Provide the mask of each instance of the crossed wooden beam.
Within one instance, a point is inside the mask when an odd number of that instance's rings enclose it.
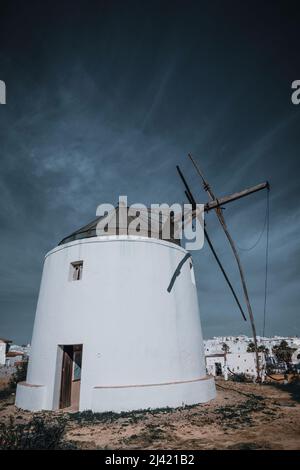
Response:
[[[240,258],[233,239],[227,227],[221,207],[233,201],[237,200],[264,189],[270,190],[269,184],[267,181],[254,186],[221,198],[217,198],[205,178],[197,163],[190,153],[188,155],[202,181],[203,187],[208,194],[210,201],[204,205],[204,211],[215,210],[217,216],[229,242],[237,264],[241,280],[244,295],[252,330],[256,356],[257,381],[261,383],[261,373],[259,359],[257,339],[255,323],[244,274]],[[244,319],[246,320],[245,315],[231,283],[211,242],[206,229],[204,228],[204,235],[223,274],[232,292]],[[197,207],[196,201],[178,165],[177,170],[185,186],[185,193],[192,207],[189,219],[193,219],[199,216],[199,210]]]

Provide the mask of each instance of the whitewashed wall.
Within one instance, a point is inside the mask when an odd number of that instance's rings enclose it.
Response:
[[[256,358],[255,353],[230,353],[226,355],[226,361],[223,355],[211,357],[206,357],[206,365],[208,374],[215,376],[215,364],[220,362],[222,369],[223,374],[225,364],[233,373],[238,374],[242,373],[254,377],[256,376]],[[259,358],[261,367],[265,368],[265,361],[264,354],[260,353]],[[228,375],[230,378],[230,371]]]
[[[214,381],[206,377],[202,335],[196,289],[188,261],[183,266],[171,292],[167,293],[167,287],[178,264],[186,254],[185,250],[169,242],[134,236],[110,236],[79,240],[56,248],[46,255],[37,309],[26,386],[18,385],[16,401],[17,406],[32,409],[32,399],[29,405],[30,385],[40,386],[40,404],[37,399],[33,409],[54,409],[58,406],[60,375],[60,361],[58,345],[71,344],[83,344],[83,351],[80,402],[80,410],[89,409],[99,411],[182,405],[203,402],[215,397]],[[70,263],[83,260],[83,272],[81,281],[70,281],[69,271]]]
[[[5,365],[6,357],[6,343],[0,341],[0,365]]]

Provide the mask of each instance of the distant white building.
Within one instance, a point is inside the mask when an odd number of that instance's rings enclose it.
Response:
[[[210,355],[206,355],[206,366],[208,374],[214,376],[222,376],[226,379],[235,374],[245,374],[246,376],[256,378],[256,360],[255,353],[248,352],[236,353],[227,353],[226,356],[224,352],[219,353],[212,354]],[[265,369],[265,358],[263,353],[259,353],[260,367],[262,371]]]
[[[276,336],[268,338],[266,337],[262,337],[258,336],[257,338],[258,342],[259,345],[263,345],[264,346],[269,350],[269,354],[271,357],[273,356],[272,349],[274,346],[278,346],[281,342],[282,341],[286,341],[289,347],[291,347],[297,350],[300,349],[300,338],[298,337],[292,337]],[[250,340],[252,341],[252,337]]]
[[[300,362],[300,347],[297,347],[297,348],[294,352],[292,356],[292,364],[299,364]]]
[[[12,367],[16,366],[24,360],[24,353],[20,352],[13,352],[9,351],[6,355],[6,361],[5,363],[7,367]]]
[[[29,356],[30,350],[30,344],[25,345],[21,346],[20,345],[12,344],[9,348],[9,352],[15,352],[23,354],[27,356]]]
[[[8,349],[8,345],[12,342],[11,341],[3,338],[0,338],[0,366],[1,366],[5,365],[6,361],[6,354]]]
[[[215,337],[204,341],[205,355],[207,356],[224,353],[223,346],[225,343],[228,348],[228,353],[237,354],[247,353],[249,344],[253,342],[253,338],[242,335],[237,336],[227,336]],[[273,347],[279,345],[283,340],[287,342],[288,346],[294,348],[295,350],[292,356],[292,363],[297,365],[300,361],[300,337],[291,337],[275,336],[270,338],[266,337],[257,336],[258,346],[263,346],[267,349],[269,362],[277,362],[276,358],[273,353]]]
[[[213,337],[212,339],[204,340],[205,355],[206,361],[206,366],[208,374],[213,376],[222,375],[226,378],[232,374],[242,373],[251,376],[256,376],[255,352],[248,352],[249,343],[253,343],[253,338],[242,335],[237,336],[227,336]],[[300,364],[300,337],[291,337],[275,336],[270,338],[258,336],[257,339],[258,346],[264,346],[267,351],[267,361],[275,366],[277,363],[277,359],[273,352],[273,348],[281,343],[283,340],[287,342],[288,346],[294,349],[292,357],[292,364]],[[264,370],[266,366],[266,358],[264,353],[260,353],[261,370]],[[225,362],[225,352],[227,360]]]
[[[215,354],[224,352],[222,348],[224,343],[228,346],[229,352],[234,353],[240,353],[247,352],[248,345],[252,340],[246,336],[241,335],[239,336],[233,336],[215,337],[211,339],[205,340],[204,339],[205,355]]]
[[[3,365],[5,365],[6,355],[6,343],[2,340],[0,340],[0,366]]]

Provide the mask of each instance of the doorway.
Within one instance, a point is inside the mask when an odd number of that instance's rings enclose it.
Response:
[[[217,376],[221,376],[222,374],[222,367],[221,363],[217,362],[216,364],[215,362],[215,375]]]
[[[61,381],[60,394],[59,407],[60,409],[67,408],[72,408],[74,411],[79,409],[80,390],[81,380],[82,351],[82,345],[61,345],[62,353],[62,364]]]

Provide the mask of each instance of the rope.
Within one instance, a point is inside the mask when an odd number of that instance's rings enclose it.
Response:
[[[282,382],[282,380],[284,380],[284,378],[282,379],[277,379],[273,377],[267,373],[265,371],[265,375],[275,381]]]
[[[227,370],[234,376],[239,377],[239,374],[237,374],[230,370],[230,369],[227,365]]]
[[[266,245],[265,266],[265,276],[264,297],[264,302],[263,323],[263,337],[265,336],[266,320],[267,300],[268,275],[269,254],[269,227],[270,223],[269,218],[270,220],[269,213],[269,189],[268,187],[267,194],[267,214],[266,212],[267,218],[267,234]]]
[[[244,251],[250,251],[256,247],[260,241],[266,229],[266,244],[265,265],[265,273],[264,292],[264,296],[263,319],[263,329],[262,336],[265,337],[266,324],[267,302],[268,278],[269,253],[269,241],[270,219],[270,190],[268,186],[267,191],[266,206],[266,210],[263,228],[257,240],[251,247],[247,248],[243,248],[237,245],[239,250]]]
[[[243,248],[244,247],[241,247],[237,244],[238,249],[241,251],[250,251],[254,249],[259,243],[265,231],[266,225],[268,224],[269,210],[269,189],[268,187],[267,192],[266,210],[265,217],[263,227],[261,232],[258,238],[252,246]]]

